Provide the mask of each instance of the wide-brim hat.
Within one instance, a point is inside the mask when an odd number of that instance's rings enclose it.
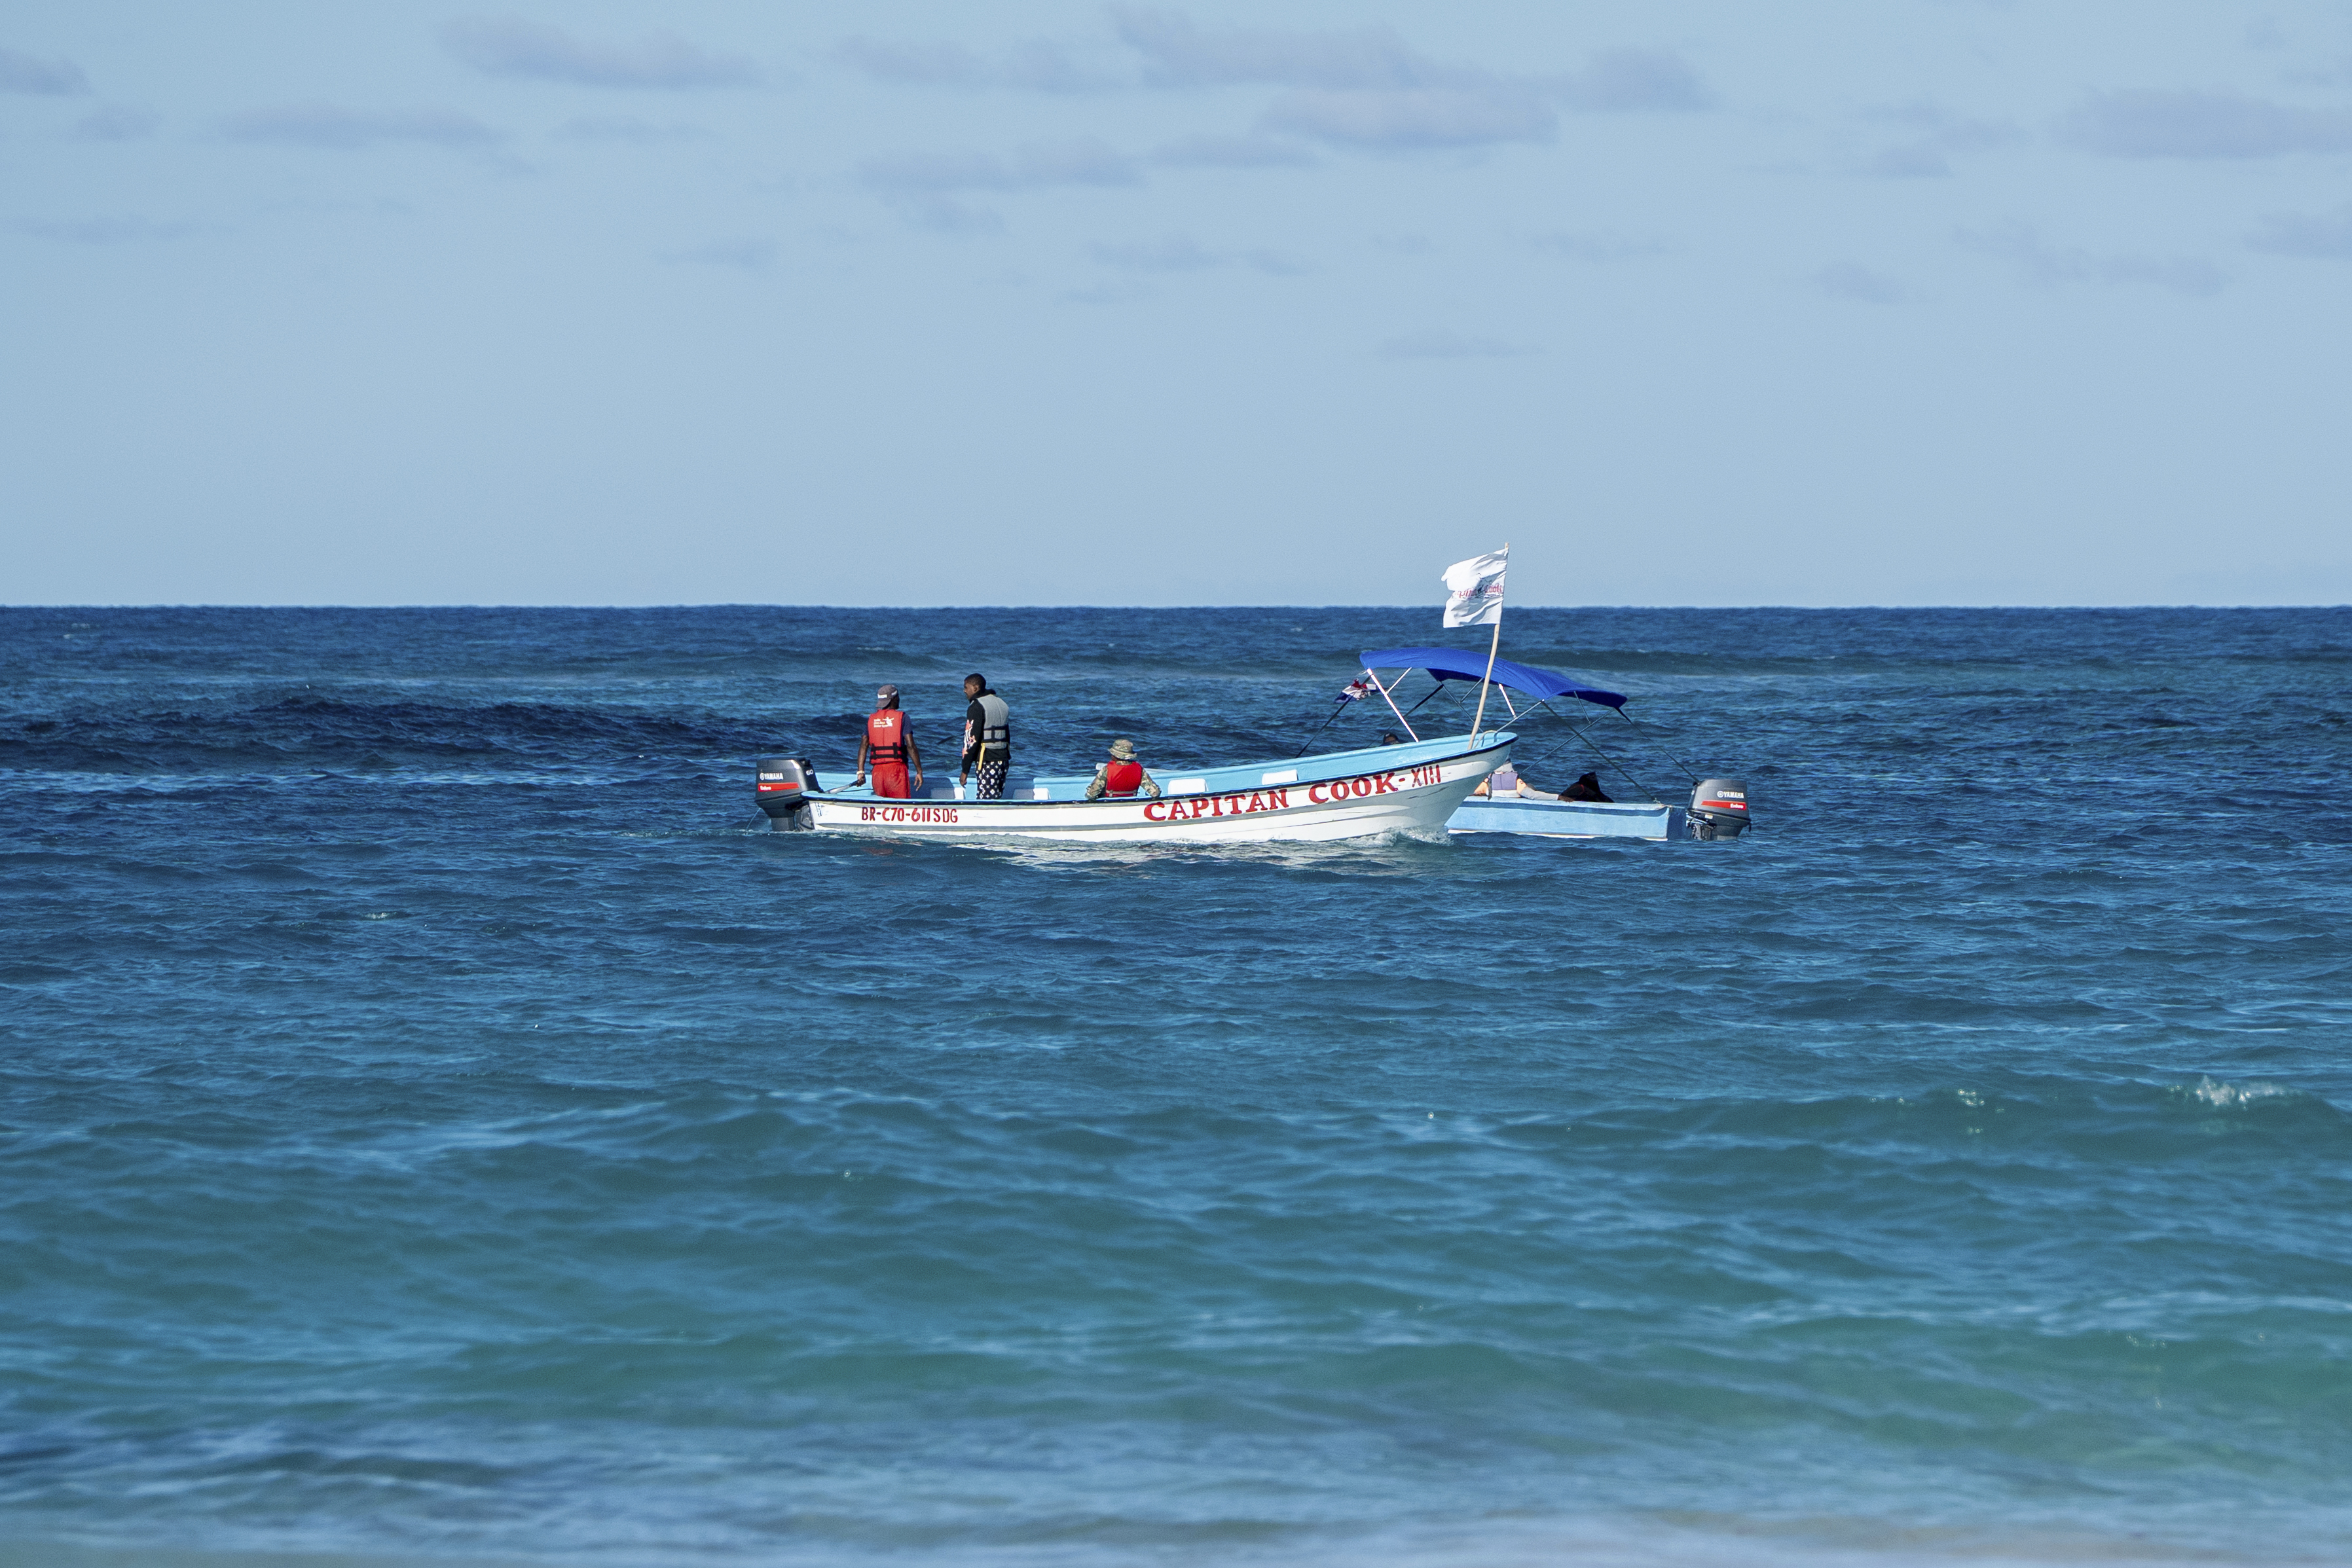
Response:
[[[1130,741],[1125,738],[1119,738],[1111,742],[1108,749],[1111,757],[1123,760],[1132,759],[1136,754],[1135,748]]]

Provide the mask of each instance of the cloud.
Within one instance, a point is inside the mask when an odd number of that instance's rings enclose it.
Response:
[[[441,35],[446,50],[459,60],[488,74],[541,79],[590,87],[673,90],[754,85],[761,78],[758,70],[747,57],[708,52],[669,31],[652,32],[626,44],[583,41],[554,27],[509,17],[462,19],[449,24]]]
[[[202,232],[203,225],[183,221],[161,222],[137,217],[101,217],[65,223],[32,223],[22,225],[24,232],[59,241],[89,246],[113,246],[153,243],[182,238]]]
[[[1484,75],[1436,64],[1383,27],[1314,33],[1244,30],[1205,33],[1181,13],[1119,5],[1111,10],[1114,27],[1123,41],[1144,57],[1147,78],[1158,85],[1186,88],[1264,84],[1339,90],[1421,89],[1460,85],[1465,75]]]
[[[1052,93],[1096,90],[1118,84],[1118,78],[1080,66],[1060,46],[1043,41],[1024,41],[992,60],[961,45],[875,41],[860,37],[844,40],[837,49],[840,58],[876,79],[904,85],[965,88],[1001,88]]]
[[[1124,185],[1137,183],[1140,176],[1135,161],[1094,140],[1031,144],[1007,158],[974,153],[908,154],[870,160],[859,166],[859,180],[870,188],[884,192],[945,193],[981,191],[1013,191],[1059,185]]]
[[[1151,162],[1175,166],[1244,168],[1311,165],[1319,161],[1313,152],[1297,141],[1285,137],[1260,132],[1239,136],[1200,136],[1166,144],[1150,154]]]
[[[1450,149],[1502,142],[1547,141],[1555,133],[1559,108],[1595,112],[1694,110],[1712,101],[1696,72],[1678,57],[1663,51],[1622,48],[1594,54],[1580,71],[1548,76],[1505,73],[1432,59],[1384,27],[1312,32],[1242,29],[1206,31],[1180,12],[1121,5],[1110,13],[1118,37],[1142,57],[1145,79],[1155,86],[1187,89],[1261,84],[1290,89],[1265,115],[1261,127],[1359,150]]]
[[[67,59],[46,60],[11,48],[0,47],[0,91],[47,96],[69,96],[89,92],[88,79],[80,67]]]
[[[1388,340],[1379,346],[1378,352],[1383,358],[1422,360],[1448,360],[1518,357],[1533,352],[1530,348],[1492,338],[1462,334],[1440,329],[1404,335]]]
[[[673,263],[729,267],[751,272],[766,272],[774,263],[778,248],[772,240],[756,236],[736,236],[715,240],[701,246],[663,254],[662,259]]]
[[[1665,248],[1660,242],[1598,233],[1551,231],[1528,235],[1526,243],[1533,248],[1572,260],[1595,263],[1617,262],[1660,255]]]
[[[2312,86],[2326,89],[2339,89],[2352,84],[2352,56],[2342,56],[2331,62],[2301,64],[2280,72],[2282,79],[2302,86]]]
[[[2352,204],[2347,204],[2324,214],[2281,214],[2267,217],[2247,242],[2252,248],[2274,254],[2329,259],[2352,260]]]
[[[1348,147],[1392,151],[1457,148],[1507,141],[1545,141],[1556,134],[1557,113],[1542,93],[1523,86],[1500,82],[1475,89],[1434,89],[1367,92],[1312,91],[1288,94],[1270,107],[1261,122],[1267,128]]]
[[[2153,286],[2189,296],[2209,297],[2219,293],[2228,283],[2228,276],[2210,263],[2195,257],[2161,257],[2130,255],[2101,255],[2079,248],[2052,246],[2026,225],[2012,225],[1989,231],[1961,231],[1955,238],[1963,248],[2011,263],[2029,282],[2043,286],[2074,283]]]
[[[1561,108],[1599,113],[1706,108],[1712,98],[1689,64],[1668,51],[1625,48],[1596,52],[1579,71],[1544,76],[1507,73],[1433,59],[1386,27],[1307,31],[1253,28],[1205,29],[1180,11],[1118,4],[1109,10],[1114,35],[1139,58],[1143,83],[1164,89],[1201,89],[1252,86],[1285,89],[1248,138],[1202,138],[1164,150],[1159,161],[1243,168],[1311,161],[1287,136],[1361,151],[1442,150],[1550,140]],[[1133,78],[1082,67],[1057,45],[1034,42],[992,57],[960,44],[889,42],[851,37],[838,47],[842,59],[877,79],[922,86],[1072,91],[1107,88]]]
[[[836,52],[846,62],[877,79],[911,85],[971,87],[987,85],[992,76],[988,64],[975,52],[961,45],[878,42],[858,37],[844,40]]]
[[[151,110],[125,106],[109,105],[97,108],[76,123],[75,134],[81,139],[95,141],[120,141],[139,139],[152,134],[161,123],[160,117]]]
[[[1304,269],[1276,254],[1263,250],[1223,252],[1207,249],[1187,236],[1172,235],[1155,240],[1096,245],[1090,248],[1098,264],[1124,271],[1155,273],[1180,273],[1238,267],[1279,276],[1295,276]]]
[[[1181,13],[1119,5],[1111,14],[1121,38],[1144,57],[1146,79],[1171,89],[1272,84],[1295,89],[1268,109],[1261,127],[1344,146],[1387,150],[1467,146],[1497,141],[1546,140],[1554,132],[1557,117],[1551,92],[1538,84],[1431,60],[1384,27],[1315,33],[1244,30],[1205,32]]]
[[[1172,235],[1162,240],[1096,245],[1092,248],[1096,259],[1101,264],[1129,270],[1171,272],[1204,270],[1220,265],[1219,258],[1189,238]]]
[[[353,151],[382,142],[417,142],[456,149],[488,147],[503,140],[503,134],[468,116],[447,110],[363,112],[325,104],[310,104],[256,110],[228,117],[221,122],[222,131],[234,141]]]
[[[2306,109],[2231,94],[2191,91],[2132,90],[2095,96],[2061,121],[2062,132],[2079,145],[2106,156],[2145,159],[2257,159],[2299,152],[2330,152],[2352,148],[2352,112]]]
[[[2009,124],[1956,115],[1932,104],[1920,102],[1873,110],[1866,118],[1875,125],[1889,128],[1903,135],[1904,140],[1883,147],[1858,161],[1857,172],[1874,177],[1908,179],[1949,177],[1954,172],[1951,160],[1954,155],[1982,151],[2019,141],[2021,132]]]
[[[924,225],[948,231],[973,232],[1001,227],[1002,218],[990,209],[970,205],[958,198],[978,193],[1012,193],[1054,187],[1121,187],[1140,183],[1141,172],[1136,161],[1095,140],[1032,144],[1005,158],[985,153],[910,153],[867,160],[857,170],[858,182]]]
[[[1659,50],[1620,48],[1591,55],[1583,71],[1570,74],[1561,84],[1561,99],[1570,108],[1588,112],[1691,112],[1711,108],[1715,99],[1694,68],[1675,54]]]
[[[646,143],[698,138],[707,134],[702,128],[681,122],[656,123],[628,116],[576,117],[559,125],[552,134],[566,140],[583,141],[608,141]]]
[[[1812,286],[1830,297],[1856,302],[1883,305],[1899,303],[1907,294],[1897,281],[1850,261],[1830,265],[1812,276]]]
[[[1925,142],[1913,142],[1885,148],[1863,160],[1859,166],[1859,172],[1881,178],[1943,178],[1952,176],[1953,170],[1948,155],[1942,149]]]

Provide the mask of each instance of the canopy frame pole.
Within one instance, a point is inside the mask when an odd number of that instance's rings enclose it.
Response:
[[[1372,681],[1376,688],[1381,691],[1383,697],[1412,739],[1417,742],[1420,738],[1402,711],[1397,708],[1388,686],[1382,684],[1376,672],[1367,666],[1365,673]],[[1398,685],[1410,674],[1410,669],[1400,674]]]
[[[1347,701],[1344,697],[1335,704],[1332,713],[1306,737],[1294,754],[1294,758],[1304,755],[1307,747],[1312,744],[1317,737],[1330,727],[1347,706]]]
[[[1443,692],[1444,688],[1442,681],[1433,685],[1432,691],[1417,701],[1413,708],[1405,710],[1406,715],[1417,711],[1429,701]],[[1402,676],[1398,685],[1402,685]]]
[[[1701,781],[1698,775],[1675,754],[1667,749],[1663,744],[1653,740],[1653,745],[1657,745],[1659,749],[1671,759],[1695,787]],[[1619,707],[1619,716],[1637,730],[1642,730],[1645,727],[1638,724]]]
[[[1664,805],[1664,801],[1621,762],[1604,750],[1563,713],[1550,708],[1547,698],[1539,706],[1558,717],[1574,737],[1615,770],[1636,789],[1648,797],[1653,804]],[[1556,755],[1559,747],[1554,747],[1539,762]]]
[[[1474,738],[1480,733],[1491,680],[1492,671],[1498,652],[1501,608],[1497,605],[1487,665],[1482,679],[1480,700],[1472,732]]]

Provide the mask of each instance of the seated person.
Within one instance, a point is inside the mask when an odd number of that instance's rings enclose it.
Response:
[[[1514,766],[1507,763],[1479,783],[1473,792],[1474,797],[1493,797],[1550,800],[1557,798],[1534,787],[1517,774]]]
[[[1085,799],[1091,800],[1105,798],[1160,797],[1161,789],[1136,758],[1135,749],[1129,740],[1119,737],[1109,746],[1109,760],[1098,765],[1096,774],[1086,789]]]
[[[1595,772],[1586,771],[1558,797],[1560,800],[1609,803],[1612,800],[1601,788]]]

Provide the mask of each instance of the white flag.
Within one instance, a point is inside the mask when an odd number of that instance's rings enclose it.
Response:
[[[1502,549],[1459,562],[1447,569],[1443,579],[1449,593],[1443,623],[1448,628],[1499,622],[1503,606],[1508,545]]]

